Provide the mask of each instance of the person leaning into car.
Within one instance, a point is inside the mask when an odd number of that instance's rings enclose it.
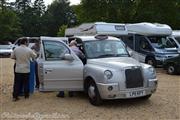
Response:
[[[35,64],[35,77],[36,83],[35,88],[38,89],[39,89],[39,83],[40,85],[38,74],[38,67],[37,58],[39,57],[40,51],[40,43],[37,39],[37,41],[35,41],[35,44],[30,48],[36,53],[37,57],[36,55],[36,60],[34,60]]]
[[[30,61],[31,59],[35,59],[36,55],[31,49],[27,47],[27,38],[22,38],[20,41],[20,46],[19,46],[16,48],[14,50],[11,55],[11,58],[14,59],[15,59],[15,76],[13,90],[13,101],[16,101],[20,99],[18,97],[20,93],[18,93],[22,90],[20,90],[21,88],[21,84],[24,89],[24,96],[25,98],[29,98],[29,81],[30,65]]]

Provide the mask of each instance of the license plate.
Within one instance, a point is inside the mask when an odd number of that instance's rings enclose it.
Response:
[[[145,95],[145,91],[141,90],[142,91],[133,91],[126,94],[126,97],[135,97],[144,96]]]

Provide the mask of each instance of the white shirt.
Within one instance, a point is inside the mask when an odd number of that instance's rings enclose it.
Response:
[[[20,45],[19,47],[15,48],[11,55],[11,58],[14,59],[15,59],[16,66],[15,68],[15,72],[18,73],[29,73],[30,71],[30,60],[35,58],[36,56],[36,55],[31,49],[24,45]]]

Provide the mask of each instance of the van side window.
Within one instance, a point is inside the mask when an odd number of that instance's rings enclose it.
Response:
[[[147,40],[142,37],[140,37],[140,41],[139,46],[141,50],[150,51],[152,51],[152,49],[150,45]]]
[[[65,54],[70,53],[70,51],[63,43],[56,41],[58,42],[54,41],[43,41],[44,51],[45,55],[45,59],[48,61],[61,60],[62,60]]]

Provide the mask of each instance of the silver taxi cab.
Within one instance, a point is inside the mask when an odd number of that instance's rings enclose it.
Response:
[[[73,38],[78,42],[79,47],[85,55],[85,60],[81,61],[69,47],[61,40],[56,38],[50,37],[41,37],[41,54],[38,61],[39,69],[39,79],[41,80],[41,84],[40,91],[59,91],[63,90],[80,91],[85,91],[89,98],[90,103],[94,105],[100,105],[103,99],[118,99],[137,98],[139,97],[147,99],[156,91],[158,81],[157,81],[155,69],[151,66],[143,63],[140,63],[136,60],[131,57],[128,52],[123,42],[119,39],[114,37],[106,36],[78,36]]]

